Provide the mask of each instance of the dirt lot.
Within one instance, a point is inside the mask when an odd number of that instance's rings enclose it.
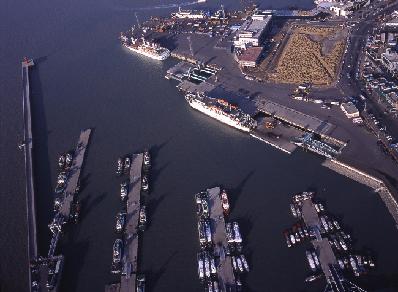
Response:
[[[338,26],[304,25],[300,25],[294,24],[286,35],[286,38],[280,44],[279,48],[280,52],[277,52],[273,61],[273,66],[266,68],[261,64],[257,69],[251,70],[250,74],[252,74],[260,78],[280,83],[292,83],[297,84],[307,82],[317,85],[330,85],[335,81],[338,74],[342,58],[346,43],[347,32],[342,28]]]

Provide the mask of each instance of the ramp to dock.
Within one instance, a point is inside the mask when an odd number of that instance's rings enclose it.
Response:
[[[217,272],[220,290],[223,291],[236,291],[236,283],[232,265],[232,261],[231,257],[225,254],[225,251],[228,246],[227,237],[225,227],[225,223],[221,200],[220,195],[220,187],[215,187],[207,190],[209,198],[210,215],[211,225],[211,229],[213,233],[213,242],[215,246],[216,251],[220,256],[217,263]]]
[[[143,153],[139,154],[133,154],[132,158],[132,162],[130,170],[130,180],[127,204],[127,222],[125,232],[124,253],[123,262],[126,267],[131,267],[131,273],[129,268],[127,268],[128,272],[121,277],[120,292],[136,292],[136,275],[138,271],[137,259],[138,257],[138,247],[139,235],[138,230],[140,205],[141,185],[141,179],[143,160]]]
[[[69,218],[71,209],[71,205],[73,201],[75,193],[79,183],[79,180],[85,156],[86,150],[88,145],[91,132],[91,129],[88,129],[81,131],[79,139],[77,146],[75,150],[74,157],[70,171],[66,189],[65,192],[65,196],[62,205],[60,209],[60,213],[67,219]]]

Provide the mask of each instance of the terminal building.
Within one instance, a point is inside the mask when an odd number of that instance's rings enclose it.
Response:
[[[355,105],[351,102],[346,102],[348,103],[343,103],[341,104],[341,108],[344,113],[347,117],[348,118],[355,118],[359,117],[359,112]]]
[[[234,46],[240,48],[244,49],[251,46],[255,47],[260,46],[262,42],[264,37],[270,26],[272,15],[267,14],[263,13],[255,13],[252,17],[244,22],[237,32],[235,38],[234,42]]]
[[[240,54],[236,54],[236,58],[240,66],[245,67],[256,67],[260,59],[263,47],[249,47],[241,53]]]

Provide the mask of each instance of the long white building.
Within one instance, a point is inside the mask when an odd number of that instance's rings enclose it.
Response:
[[[268,30],[272,16],[267,14],[254,14],[251,18],[245,21],[237,32],[235,37],[234,44],[236,47],[245,48],[251,46],[259,46],[261,43],[266,31]]]

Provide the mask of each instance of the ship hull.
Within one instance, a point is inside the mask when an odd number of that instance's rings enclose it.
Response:
[[[167,59],[170,55],[170,53],[166,53],[159,55],[151,54],[147,52],[140,50],[131,46],[125,45],[125,47],[131,51],[132,51],[139,54],[150,58],[156,60],[163,61]]]
[[[204,106],[199,102],[195,100],[188,100],[189,105],[193,108],[223,123],[240,130],[246,132],[250,132],[250,128],[241,125],[227,116],[215,113],[215,112]]]

